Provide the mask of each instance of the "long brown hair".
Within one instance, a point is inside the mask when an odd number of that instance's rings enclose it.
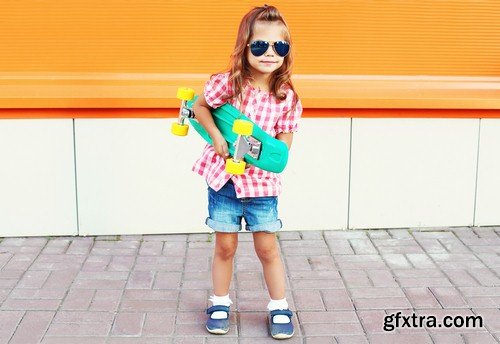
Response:
[[[294,108],[298,98],[292,83],[291,78],[293,59],[293,47],[288,26],[284,19],[276,7],[265,5],[261,7],[256,7],[250,11],[243,17],[239,26],[235,48],[230,58],[229,67],[229,81],[233,89],[232,97],[241,97],[245,81],[251,78],[249,63],[246,54],[247,45],[253,35],[255,22],[275,22],[282,23],[284,27],[284,39],[289,42],[291,51],[284,59],[282,66],[271,75],[269,87],[271,91],[278,99],[283,100],[287,97],[282,86],[287,86],[294,91]]]

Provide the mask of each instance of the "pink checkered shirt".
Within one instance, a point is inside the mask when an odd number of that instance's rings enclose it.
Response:
[[[280,133],[292,133],[296,131],[302,112],[302,107],[300,100],[293,111],[289,111],[293,103],[293,90],[286,88],[286,99],[281,101],[271,94],[255,89],[248,81],[243,91],[242,103],[238,97],[225,101],[226,97],[231,94],[232,88],[229,82],[229,72],[212,76],[205,86],[204,93],[207,104],[215,109],[227,102],[239,109],[270,135],[274,137]],[[225,172],[225,162],[223,158],[216,154],[214,148],[208,144],[204,148],[202,155],[195,163],[192,170],[205,178],[209,186],[216,191],[220,190],[230,178],[234,182],[237,198],[253,197],[278,196],[281,192],[281,182],[280,175],[252,166],[246,169],[243,175],[232,175]]]

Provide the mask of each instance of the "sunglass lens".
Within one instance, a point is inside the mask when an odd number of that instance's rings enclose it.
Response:
[[[251,43],[250,47],[251,53],[255,56],[260,56],[264,54],[268,49],[269,47],[269,43],[264,41],[255,41]]]
[[[289,53],[290,46],[288,43],[288,42],[283,41],[279,41],[274,43],[274,47],[276,52],[279,56],[284,57]]]

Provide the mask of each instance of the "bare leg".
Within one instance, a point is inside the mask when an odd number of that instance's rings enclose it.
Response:
[[[275,233],[256,232],[253,233],[254,245],[255,250],[262,264],[265,281],[270,295],[271,299],[278,300],[285,298],[285,273],[283,264],[281,260],[280,254],[277,243]]]
[[[216,232],[216,239],[215,250],[212,265],[212,277],[214,294],[217,296],[224,296],[228,294],[233,272],[233,262],[238,243],[238,233],[228,233]]]

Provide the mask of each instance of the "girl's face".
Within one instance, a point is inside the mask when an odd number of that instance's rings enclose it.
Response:
[[[254,78],[264,77],[266,78],[283,65],[284,57],[279,56],[273,49],[272,43],[285,40],[284,34],[284,26],[278,22],[256,22],[254,25],[254,31],[249,43],[259,40],[270,42],[269,46],[266,52],[260,56],[254,56],[251,52],[249,46],[247,49],[247,59],[249,63],[251,73]]]

